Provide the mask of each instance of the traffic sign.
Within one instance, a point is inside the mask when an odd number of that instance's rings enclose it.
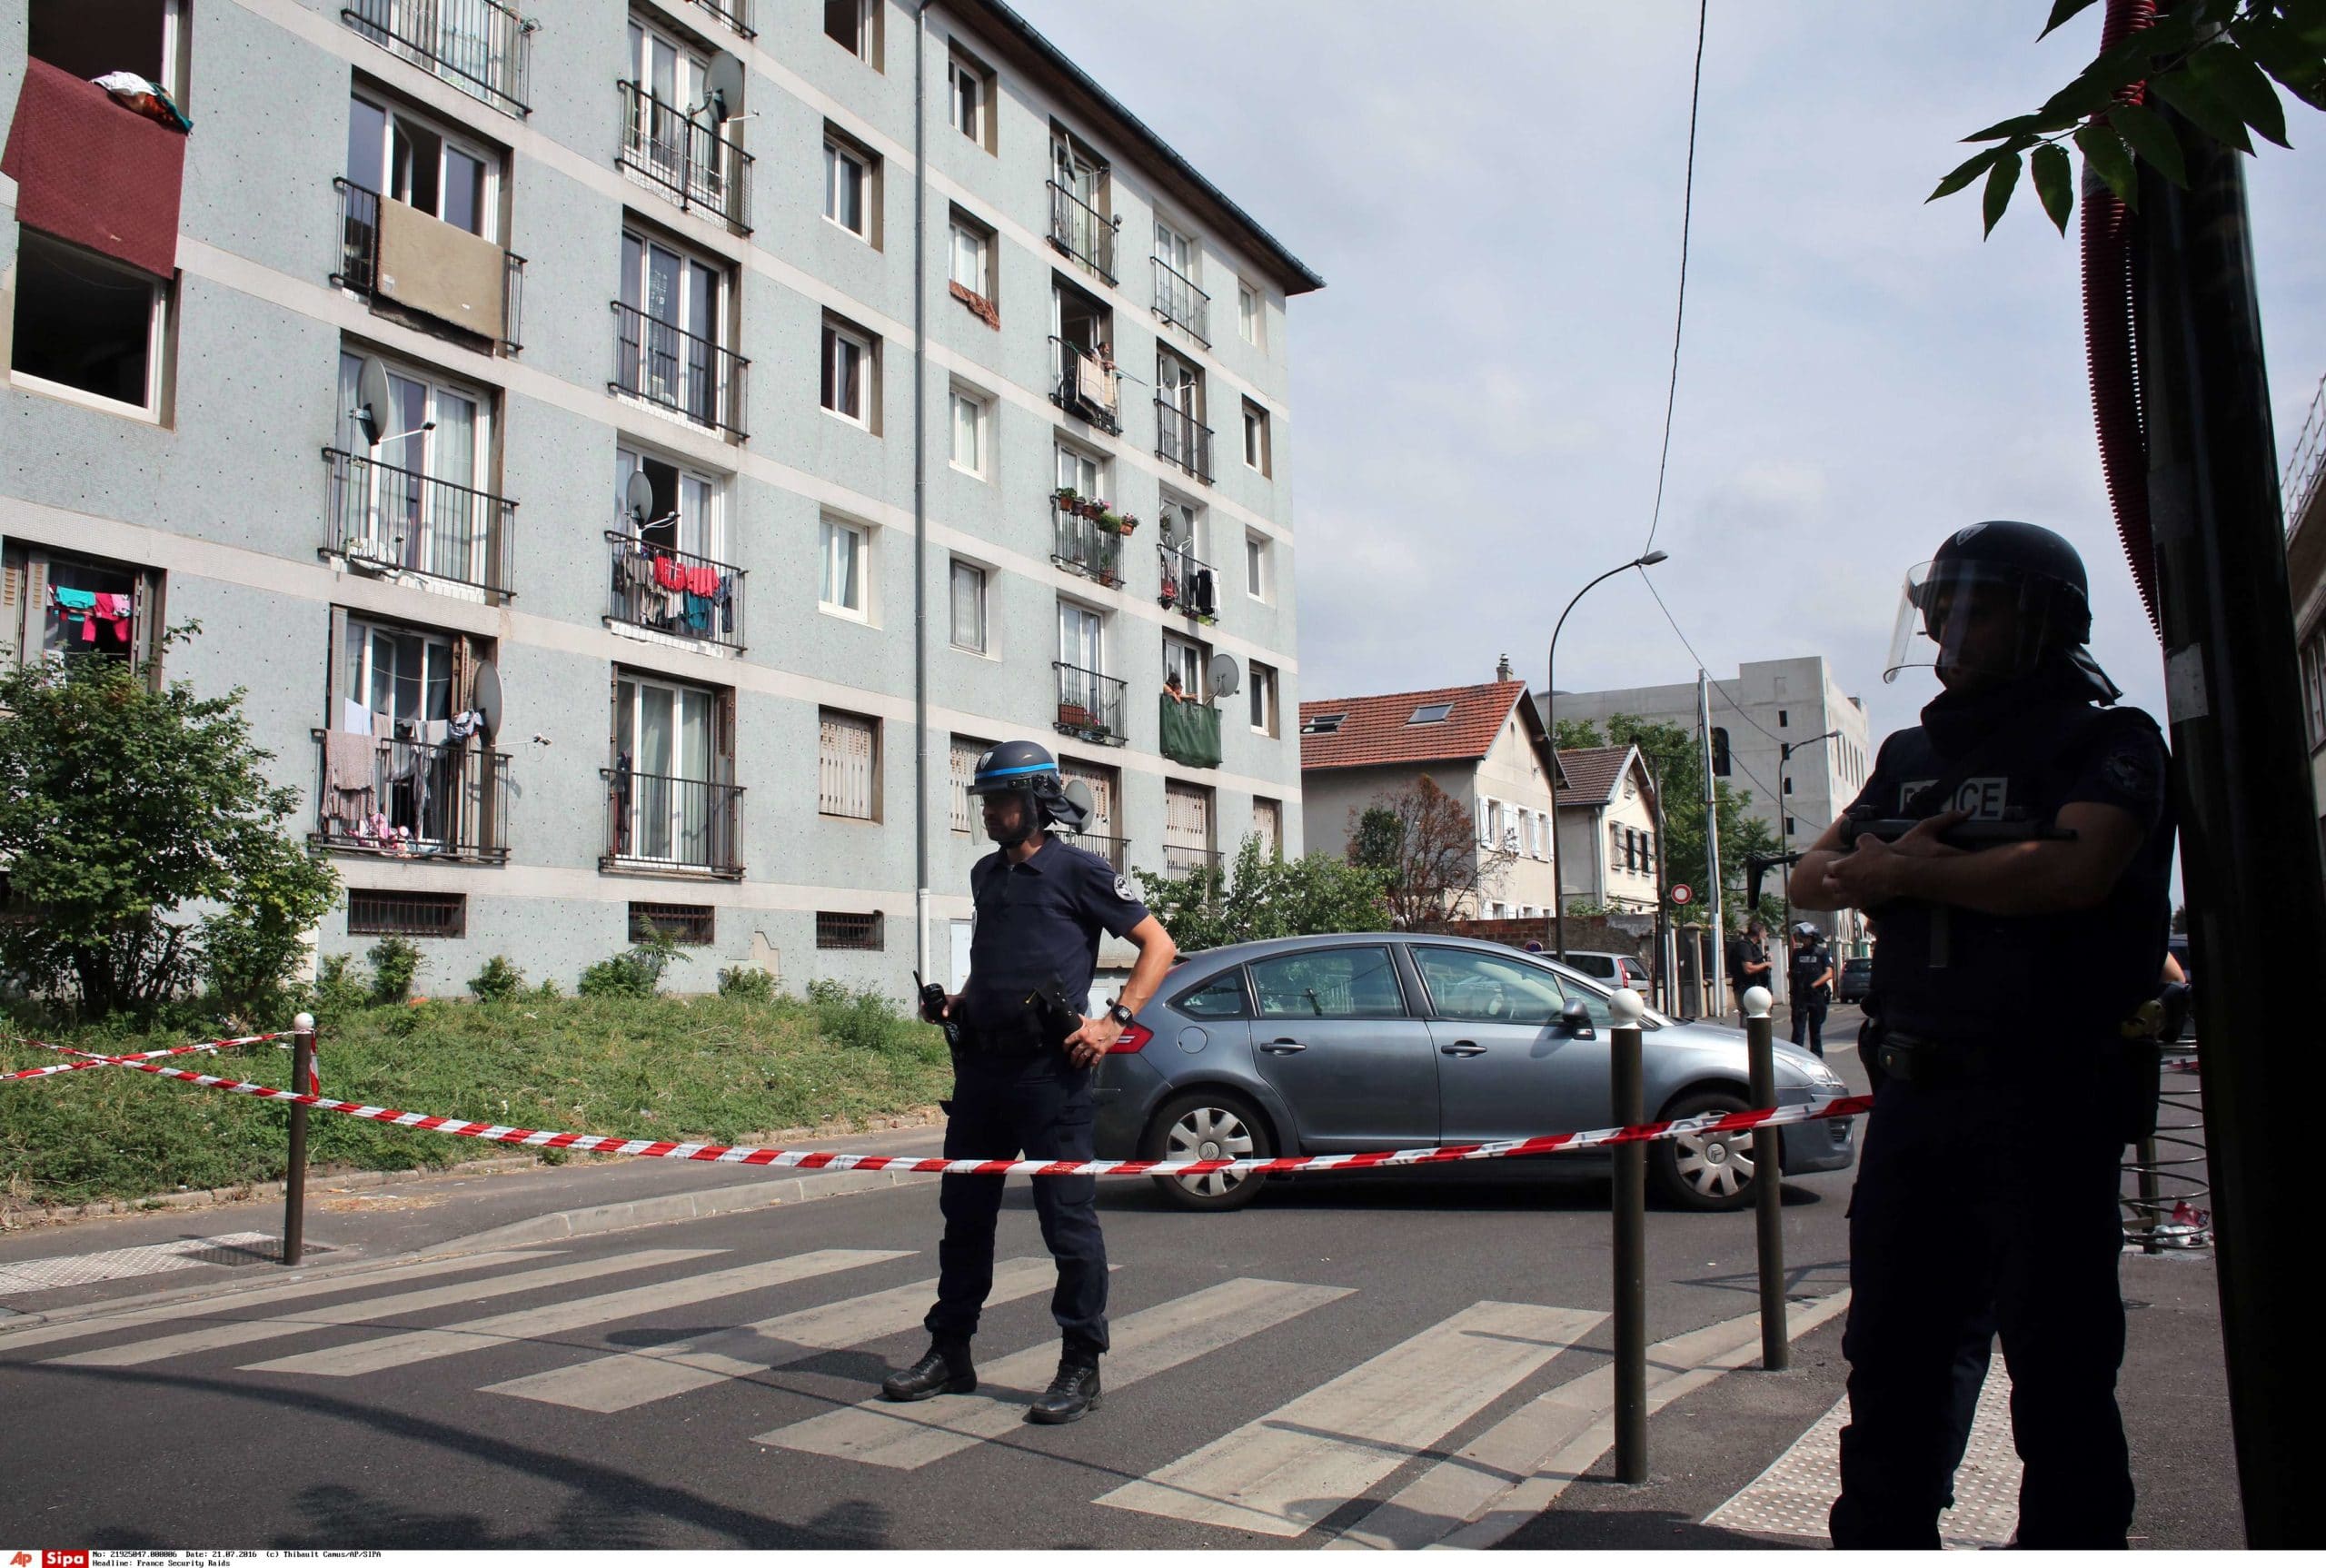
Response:
[[[1692,888],[1685,883],[1674,884],[1670,892],[1671,901],[1675,905],[1684,906],[1691,902],[1694,897]]]

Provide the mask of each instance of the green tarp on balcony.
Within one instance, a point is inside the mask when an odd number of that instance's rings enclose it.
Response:
[[[1167,695],[1158,696],[1160,710],[1160,749],[1166,757],[1188,766],[1214,768],[1221,764],[1220,716],[1217,708],[1177,700]]]

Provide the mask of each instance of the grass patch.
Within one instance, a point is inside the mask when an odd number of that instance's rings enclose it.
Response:
[[[812,998],[547,998],[529,994],[511,1001],[353,1007],[325,1017],[319,1031],[323,1091],[335,1098],[507,1125],[685,1141],[735,1143],[777,1129],[862,1121],[929,1104],[948,1090],[951,1071],[941,1035],[880,997],[820,987]],[[287,1107],[115,1067],[0,1086],[0,1197],[32,1205],[63,1205],[280,1179],[284,1173]],[[501,1146],[318,1111],[310,1116],[310,1166],[393,1171],[440,1167],[506,1149]],[[290,1052],[254,1047],[168,1064],[287,1087]],[[201,1037],[198,1032],[134,1036],[96,1027],[44,1037],[86,1048],[128,1053]],[[0,1046],[0,1070],[54,1063],[59,1057],[11,1042]]]

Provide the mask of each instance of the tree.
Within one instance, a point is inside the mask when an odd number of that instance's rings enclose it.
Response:
[[[1386,874],[1324,853],[1286,859],[1265,852],[1257,836],[1247,836],[1240,844],[1231,876],[1214,864],[1181,878],[1140,872],[1147,904],[1184,950],[1196,951],[1239,942],[1307,934],[1385,929],[1390,919],[1383,894]]]
[[[1554,731],[1554,744],[1557,750],[1576,750],[1597,749],[1609,743],[1596,724],[1587,719],[1564,719],[1557,720]]]
[[[1476,908],[1516,856],[1507,846],[1483,844],[1474,813],[1423,774],[1411,787],[1378,796],[1363,809],[1352,809],[1351,862],[1387,873],[1385,897],[1392,923],[1403,929],[1443,929],[1447,922]]]
[[[2100,53],[2074,79],[2035,111],[2003,120],[1963,139],[1991,144],[1943,177],[1928,201],[1953,194],[1983,177],[1983,217],[1989,233],[2006,210],[2023,171],[2029,172],[2044,212],[2064,234],[2075,194],[2068,140],[2084,154],[2087,164],[2128,207],[2138,204],[2136,161],[2147,163],[2174,185],[2187,186],[2183,150],[2172,123],[2142,100],[2160,100],[2201,131],[2245,154],[2254,151],[2247,130],[2287,147],[2285,117],[2271,78],[2312,106],[2326,109],[2326,5],[2318,0],[2183,0],[2181,5]],[[2054,0],[2043,35],[2088,8],[2094,0]]]
[[[71,995],[88,1016],[148,1009],[206,978],[219,1001],[241,1010],[278,989],[302,956],[303,938],[338,898],[333,870],[277,827],[298,806],[299,791],[269,784],[263,767],[273,755],[252,745],[240,688],[221,698],[200,699],[184,680],[155,690],[126,660],[84,655],[0,671],[0,860],[21,918],[0,924],[0,969],[29,990]],[[196,632],[191,622],[164,639],[172,647]]]
[[[1707,864],[1705,808],[1696,783],[1704,772],[1702,742],[1693,730],[1673,723],[1618,712],[1609,718],[1605,732],[1585,720],[1560,720],[1560,749],[1576,749],[1613,744],[1638,745],[1661,798],[1664,816],[1664,870],[1666,880],[1700,884]],[[1743,908],[1744,860],[1748,854],[1774,852],[1777,838],[1767,825],[1749,813],[1754,795],[1716,779],[1715,788],[1721,854],[1724,923],[1730,931],[1739,928],[1751,912]],[[1782,918],[1782,901],[1771,894],[1763,898],[1761,912],[1773,925]],[[1666,906],[1674,921],[1697,918],[1697,906]]]

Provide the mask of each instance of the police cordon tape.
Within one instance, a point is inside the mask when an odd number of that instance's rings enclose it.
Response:
[[[193,1052],[214,1052],[231,1047],[288,1039],[287,1034],[276,1033],[193,1043],[124,1056],[113,1056],[27,1039],[19,1043],[81,1058],[71,1062],[0,1074],[0,1083],[33,1079],[103,1067],[122,1066]]]
[[[524,1128],[373,1107],[160,1065],[146,1055],[104,1058],[101,1062],[232,1093],[335,1112],[382,1123],[515,1146],[790,1169],[883,1170],[953,1175],[1123,1177],[1368,1170],[1523,1156],[1708,1134],[1736,1132],[1865,1114],[1873,1107],[1872,1097],[1844,1097],[1822,1105],[1790,1106],[1510,1140],[1354,1154],[1244,1159],[1047,1161],[959,1159],[766,1148],[640,1139]]]

